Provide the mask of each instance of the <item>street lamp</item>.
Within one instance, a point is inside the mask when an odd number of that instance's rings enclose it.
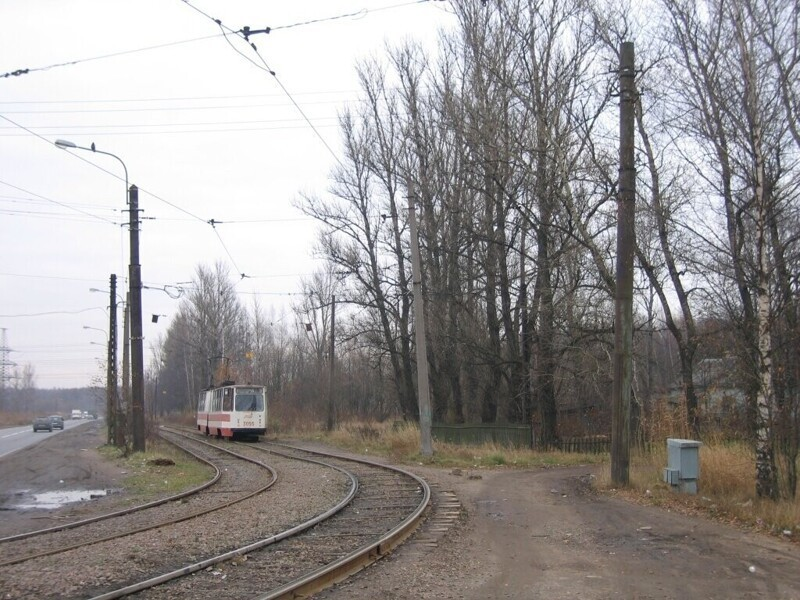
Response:
[[[90,147],[84,147],[67,140],[55,140],[55,146],[64,149],[80,149],[111,156],[121,163],[125,171],[126,201],[129,207],[130,254],[129,275],[129,307],[131,323],[130,341],[131,353],[131,394],[133,451],[138,452],[145,451],[144,386],[143,334],[141,296],[142,285],[141,276],[141,266],[139,262],[139,227],[138,188],[134,185],[128,186],[128,170],[123,160],[114,154],[97,149],[93,142]]]
[[[113,442],[112,426],[111,426],[113,410],[113,401],[116,395],[116,386],[115,343],[115,337],[112,329],[110,336],[105,330],[98,328],[84,325],[82,329],[101,331],[106,337],[108,341],[104,344],[91,341],[89,344],[105,346],[107,350],[106,375],[106,418],[108,426],[108,440],[109,444]]]
[[[93,327],[84,325],[83,328],[84,329],[89,329],[99,331],[103,333],[106,337],[108,340],[108,335],[106,331],[100,328]]]
[[[100,150],[97,150],[95,145],[93,142],[90,147],[84,147],[76,145],[75,143],[67,140],[57,139],[54,144],[61,149],[78,149],[90,151],[96,153],[107,155],[112,157],[119,161],[122,165],[124,170],[125,176],[126,204],[128,204],[128,173],[126,165],[122,159],[112,153]]]

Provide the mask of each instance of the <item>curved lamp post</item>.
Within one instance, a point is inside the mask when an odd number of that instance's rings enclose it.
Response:
[[[107,423],[112,422],[108,414],[112,406],[112,401],[116,388],[116,383],[114,379],[116,371],[112,362],[115,355],[113,346],[115,341],[113,336],[111,336],[103,329],[84,325],[82,329],[99,331],[104,334],[107,340],[105,344],[90,341],[90,344],[104,346],[107,351],[106,374],[106,417]],[[112,443],[112,437],[110,425],[109,424],[108,442]]]
[[[145,452],[144,386],[143,339],[141,300],[142,283],[141,278],[141,266],[139,262],[139,237],[138,188],[134,185],[128,186],[128,172],[124,161],[115,154],[97,149],[93,142],[90,147],[79,146],[72,141],[58,139],[54,144],[61,149],[80,149],[111,156],[121,163],[125,172],[126,202],[129,208],[130,252],[129,277],[129,305],[131,324],[130,346],[131,350],[131,390],[133,451],[138,452]]]
[[[102,150],[97,150],[95,144],[93,143],[88,147],[79,146],[73,142],[67,140],[57,139],[54,144],[61,149],[78,149],[90,151],[96,153],[107,155],[112,157],[119,161],[122,165],[124,170],[125,176],[126,204],[129,204],[128,195],[128,191],[129,187],[128,182],[128,173],[126,165],[122,159],[116,155]]]
[[[105,335],[108,340],[108,335],[106,331],[100,328],[93,327],[84,325],[83,328],[83,329],[87,329],[99,331]]]

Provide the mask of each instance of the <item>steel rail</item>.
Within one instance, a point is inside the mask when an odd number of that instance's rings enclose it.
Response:
[[[243,495],[223,503],[207,508],[188,513],[177,518],[169,519],[125,531],[121,533],[110,535],[71,545],[40,552],[35,554],[24,555],[0,562],[0,567],[8,566],[77,549],[88,545],[106,542],[185,521],[200,516],[223,509],[246,500],[268,489],[277,482],[277,472],[270,466],[240,454],[200,440],[191,440],[209,446],[265,468],[271,473],[272,479],[264,485]],[[217,471],[216,482],[221,474],[219,468],[194,452],[177,444],[173,441],[161,436],[164,440],[189,453],[199,460],[206,462]],[[133,511],[120,511],[111,515],[120,516]],[[184,434],[177,434],[186,437]]]
[[[214,477],[207,482],[183,492],[135,506],[60,525],[31,531],[0,538],[0,544],[75,528],[96,522],[117,517],[147,509],[181,499],[195,494],[217,483],[221,476],[221,472],[217,467],[191,451],[180,448],[195,458],[211,466],[215,471]]]
[[[416,509],[401,522],[378,540],[363,546],[343,557],[311,572],[302,577],[281,586],[253,600],[273,600],[302,598],[317,592],[345,579],[385,556],[412,534],[421,521],[424,512],[430,501],[430,488],[425,480],[404,469],[379,463],[371,460],[315,451],[296,446],[284,445],[295,450],[331,457],[346,461],[350,461],[398,472],[416,481],[423,490],[423,497]]]
[[[217,564],[248,553],[261,549],[298,534],[318,524],[344,509],[354,498],[358,490],[358,482],[356,477],[342,468],[312,459],[293,456],[294,459],[326,466],[345,474],[350,480],[350,488],[347,494],[334,506],[323,513],[280,533],[258,541],[163,574],[140,582],[93,597],[88,600],[111,600],[133,594],[202,570]],[[162,428],[182,435],[186,435],[174,429],[162,427]]]

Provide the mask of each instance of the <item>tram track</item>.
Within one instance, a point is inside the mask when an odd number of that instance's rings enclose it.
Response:
[[[384,556],[411,534],[421,520],[430,499],[430,489],[424,480],[404,470],[371,461],[277,444],[247,445],[250,453],[262,453],[307,461],[318,462],[348,471],[358,482],[357,488],[351,496],[313,522],[298,525],[293,533],[267,542],[259,549],[241,550],[235,554],[240,560],[226,563],[216,562],[217,568],[196,569],[190,580],[182,579],[167,585],[155,587],[135,596],[136,598],[167,599],[204,596],[220,589],[220,580],[224,579],[225,598],[270,600],[280,598],[304,597],[345,578]],[[109,600],[117,596],[99,596],[94,600]]]
[[[221,471],[198,455],[185,448],[180,448],[196,459],[208,465],[214,470],[215,474],[209,481],[179,493],[140,504],[123,509],[97,515],[87,518],[60,524],[55,526],[33,530],[0,538],[0,545],[21,540],[37,537],[81,527],[94,523],[127,515],[180,500],[196,494],[213,486],[218,482],[221,476]],[[6,562],[0,562],[0,566],[12,563]]]
[[[11,557],[0,560],[0,567],[10,566],[28,561],[78,549],[87,545],[109,542],[218,511],[261,493],[273,485],[277,479],[277,473],[269,465],[205,444],[201,445],[186,437],[182,443],[173,435],[165,434],[164,439],[213,468],[216,474],[210,481],[187,492],[133,507],[56,527],[38,530],[0,539],[0,548],[2,555]],[[229,455],[252,465],[252,469],[232,471],[221,470]],[[270,476],[265,480],[257,475],[265,470]],[[206,497],[199,498],[202,491]]]
[[[29,558],[16,565],[0,566],[0,585],[10,599],[31,597],[30,593],[15,594],[5,583],[16,580],[15,568],[25,572],[68,572],[71,564],[81,564],[88,575],[69,579],[65,590],[34,594],[37,598],[89,597],[99,600],[131,596],[138,598],[186,598],[213,595],[228,598],[271,598],[292,597],[325,587],[383,556],[412,531],[421,517],[431,495],[426,483],[408,472],[347,457],[318,455],[301,449],[262,443],[241,444],[203,439],[193,430],[188,436],[193,442],[237,454],[236,465],[244,461],[272,464],[281,475],[282,484],[214,513],[187,516],[187,505],[174,503],[184,514],[180,524],[153,523],[149,529],[129,534],[123,547],[116,537],[88,542],[80,547]],[[216,461],[221,473],[238,467]],[[84,527],[59,532],[72,537]],[[30,539],[37,543],[48,538],[43,534]],[[163,430],[166,437],[177,433]],[[0,544],[3,557],[7,546]]]

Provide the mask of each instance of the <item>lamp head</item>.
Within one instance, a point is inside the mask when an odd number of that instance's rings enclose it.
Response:
[[[55,141],[55,145],[60,148],[64,149],[71,148],[77,148],[76,144],[72,142],[67,140],[58,139]]]

